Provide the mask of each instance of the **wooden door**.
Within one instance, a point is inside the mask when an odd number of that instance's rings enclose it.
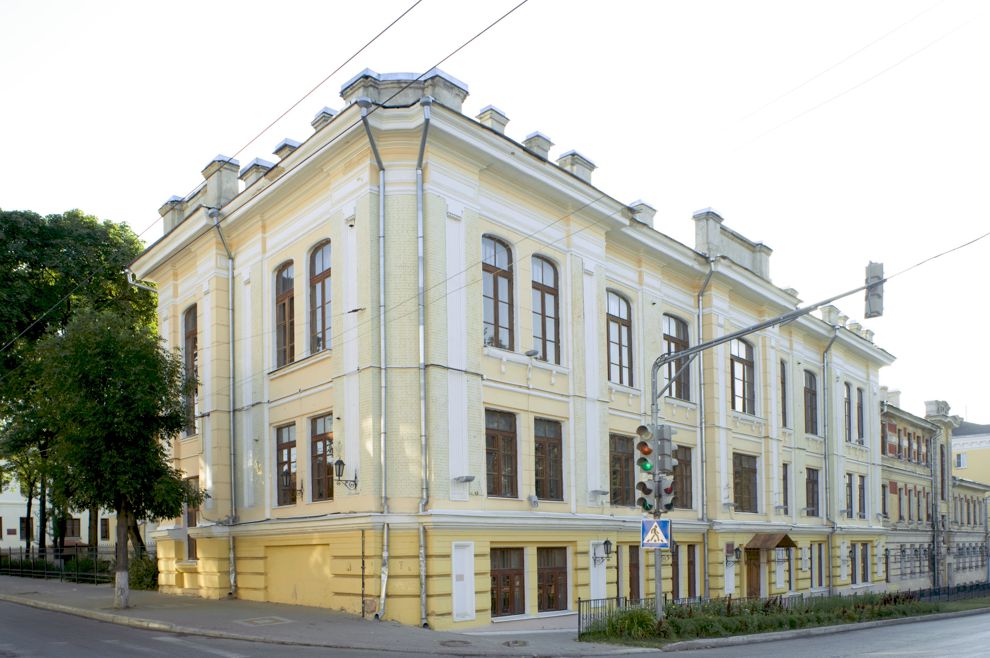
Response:
[[[746,596],[750,598],[759,598],[761,594],[760,553],[759,549],[746,549],[745,553],[746,567]]]
[[[640,546],[631,544],[628,548],[628,571],[629,593],[629,598],[635,600],[640,599]]]

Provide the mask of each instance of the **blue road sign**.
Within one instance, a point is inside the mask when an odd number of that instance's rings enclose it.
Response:
[[[665,549],[669,549],[671,542],[671,523],[669,519],[643,519],[641,529],[641,548]]]

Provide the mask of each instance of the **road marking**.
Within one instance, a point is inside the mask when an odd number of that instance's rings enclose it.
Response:
[[[102,642],[134,651],[156,654],[168,655],[168,652],[161,651],[141,645],[135,644],[117,639],[104,639]]]
[[[177,637],[167,636],[159,636],[153,638],[154,640],[183,646],[207,653],[220,656],[224,658],[248,658],[244,655],[204,646]]]

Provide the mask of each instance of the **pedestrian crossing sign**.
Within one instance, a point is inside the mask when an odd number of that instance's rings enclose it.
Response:
[[[643,519],[641,529],[641,548],[665,549],[669,549],[671,541],[670,519]]]

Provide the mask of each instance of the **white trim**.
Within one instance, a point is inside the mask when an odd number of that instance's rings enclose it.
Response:
[[[451,548],[451,583],[452,617],[454,622],[468,621],[476,619],[474,542],[453,542]]]

